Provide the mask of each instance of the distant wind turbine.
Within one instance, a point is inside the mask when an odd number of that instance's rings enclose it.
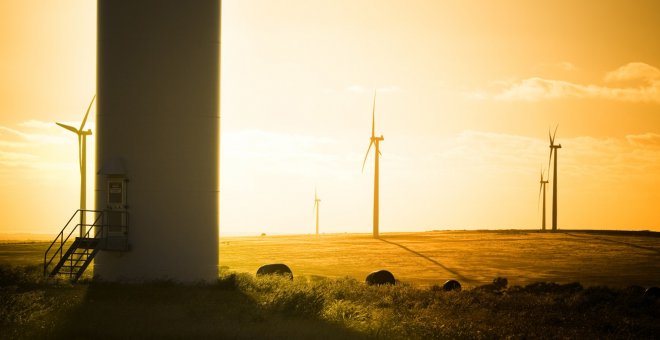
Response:
[[[542,203],[542,230],[545,231],[546,229],[546,184],[549,183],[547,179],[545,181],[544,178],[544,172],[545,171],[541,170],[540,183],[539,196],[539,200],[540,202],[540,198],[541,192],[543,196]]]
[[[551,136],[549,130],[550,146],[550,156],[548,165],[548,169],[550,168],[550,164],[553,158],[553,150],[554,152],[554,159],[553,182],[553,200],[552,223],[552,230],[553,232],[557,230],[557,149],[562,148],[561,144],[555,144],[555,138],[558,126],[557,126],[553,134]]]
[[[318,198],[316,189],[315,187],[315,191],[314,208],[315,213],[316,229],[316,235],[318,238],[319,234],[319,218],[320,198]]]
[[[90,103],[79,129],[74,127],[57,122],[56,124],[76,134],[78,138],[78,150],[79,166],[81,178],[80,193],[80,208],[81,212],[80,221],[81,226],[80,231],[80,237],[83,237],[86,233],[85,219],[86,201],[86,137],[92,134],[91,129],[85,131],[83,130],[91,108],[95,98],[95,94]]]
[[[375,162],[374,185],[374,197],[373,220],[373,237],[378,239],[379,235],[379,157],[381,153],[379,149],[379,142],[384,140],[384,136],[376,137],[375,134],[375,112],[376,92],[374,92],[373,108],[372,113],[372,132],[368,149],[364,159],[363,164],[362,171],[364,171],[364,167],[371,147],[373,144],[375,147]]]

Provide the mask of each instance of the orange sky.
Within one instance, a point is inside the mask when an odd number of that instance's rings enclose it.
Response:
[[[538,228],[541,222],[537,207],[539,172],[548,162],[547,128],[559,123],[559,228],[660,229],[660,24],[660,5],[655,1],[377,1],[243,0],[223,1],[222,26],[221,234],[313,233],[313,189],[317,186],[321,202],[321,232],[371,232],[373,154],[361,174],[362,159],[369,143],[372,95],[377,87],[376,130],[386,138],[381,144],[381,231],[490,228]],[[95,0],[42,1],[3,0],[0,4],[0,233],[56,233],[78,207],[78,178],[75,136],[53,124],[58,121],[77,125],[95,91]],[[89,177],[91,182],[93,151],[90,147]]]

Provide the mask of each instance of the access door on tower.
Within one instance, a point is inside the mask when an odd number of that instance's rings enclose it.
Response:
[[[106,239],[105,246],[105,250],[128,250],[128,225],[127,184],[128,182],[124,176],[119,177],[107,177],[107,207],[105,211],[105,230],[104,234]]]

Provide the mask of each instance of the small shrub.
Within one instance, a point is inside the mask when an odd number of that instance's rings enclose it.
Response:
[[[508,284],[508,282],[507,278],[503,277],[498,277],[494,279],[492,285],[497,289],[501,290],[506,288]]]
[[[217,283],[217,287],[223,290],[236,290],[238,287],[237,276],[235,273],[231,273],[227,275],[221,275]]]
[[[328,320],[334,322],[359,322],[367,320],[369,312],[366,307],[352,301],[342,300],[333,300],[328,303],[323,312],[323,317]]]
[[[614,291],[606,287],[596,286],[594,287],[590,287],[584,290],[578,295],[577,300],[577,307],[581,309],[588,309],[603,305],[609,305],[613,304],[616,299],[618,294]]]
[[[312,287],[307,289],[295,289],[287,290],[285,289],[276,291],[270,302],[274,310],[288,315],[306,317],[318,317],[321,313],[323,309],[325,301],[323,294]]]
[[[552,282],[537,282],[535,283],[531,283],[524,287],[516,287],[511,289],[510,292],[515,292],[520,291],[537,294],[569,294],[576,293],[584,289],[581,284],[577,282],[565,284],[559,284]]]
[[[23,287],[32,287],[40,284],[44,281],[42,268],[40,265],[26,266],[13,266],[4,264],[0,266],[0,287],[18,286]]]

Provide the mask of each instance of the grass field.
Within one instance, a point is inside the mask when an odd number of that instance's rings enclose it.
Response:
[[[366,235],[278,236],[221,238],[222,273],[217,283],[188,286],[165,282],[126,285],[94,282],[88,278],[77,284],[42,278],[41,263],[47,242],[0,243],[0,338],[54,338],[58,339],[133,338],[345,339],[351,338],[405,339],[456,338],[608,338],[643,339],[660,337],[660,297],[643,293],[645,287],[660,285],[660,239],[656,233],[569,232],[554,234],[520,231],[469,231],[386,234],[378,241]],[[253,274],[261,264],[276,262],[287,263],[294,271],[295,280],[275,277],[255,278]],[[368,286],[362,282],[370,271],[383,268],[392,271],[401,282],[395,286]],[[444,292],[435,285],[456,277],[466,289],[459,292]],[[497,276],[508,277],[509,288],[497,290],[483,288]],[[538,283],[542,281],[553,281],[567,284]]]
[[[269,263],[284,263],[290,266],[296,276],[350,277],[362,280],[372,271],[379,269],[391,270],[398,280],[423,287],[441,283],[450,278],[457,279],[467,287],[488,283],[498,276],[507,277],[511,285],[522,285],[542,281],[565,283],[577,281],[586,286],[601,285],[615,287],[660,285],[660,233],[579,231],[554,233],[541,233],[533,231],[506,230],[502,231],[456,231],[413,233],[385,233],[377,240],[366,234],[346,234],[322,235],[318,238],[309,235],[245,237],[222,237],[220,243],[220,262],[222,269],[237,272],[255,273],[259,266]],[[43,252],[50,243],[40,242],[0,243],[0,263],[19,265],[40,264],[43,260]]]
[[[407,233],[387,233],[377,240],[368,235],[321,235],[318,239],[313,236],[271,236],[221,239],[220,262],[223,267],[233,271],[254,273],[261,264],[281,262],[290,266],[295,275],[335,277],[348,276],[363,280],[369,272],[379,269],[391,270],[398,280],[424,286],[441,283],[452,277],[469,286],[473,286],[488,283],[498,276],[508,277],[510,284],[523,285],[540,281],[548,281],[564,283],[578,281],[585,285],[603,285],[618,287],[633,285],[647,286],[660,284],[660,237],[654,233],[621,233],[575,232],[545,233],[521,231],[450,231],[446,232]]]

